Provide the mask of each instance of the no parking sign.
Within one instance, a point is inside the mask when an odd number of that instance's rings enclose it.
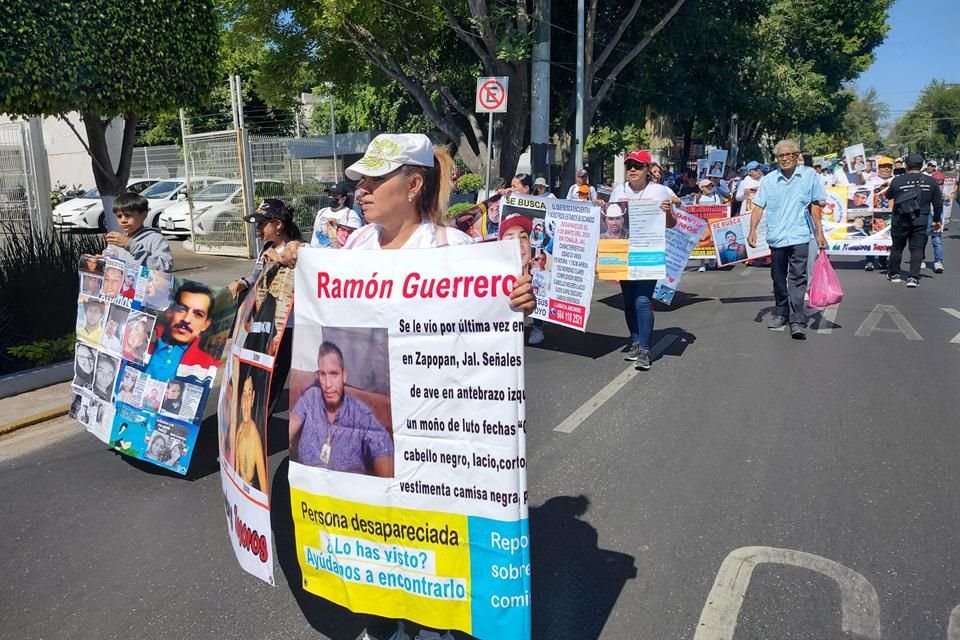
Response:
[[[507,110],[507,99],[508,77],[479,77],[477,83],[475,112],[479,113],[505,113]]]

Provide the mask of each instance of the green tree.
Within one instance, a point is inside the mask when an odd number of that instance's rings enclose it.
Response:
[[[135,5],[121,0],[100,0],[96,2],[40,2],[25,0],[4,0],[0,5],[0,112],[22,115],[63,115],[74,110],[81,114],[96,183],[106,200],[123,192],[127,183],[138,120],[142,114],[158,114],[180,106],[200,103],[209,93],[217,78],[218,21],[210,0],[140,0]],[[123,119],[123,134],[119,160],[114,170],[106,142],[106,128],[118,114]]]
[[[889,28],[887,19],[892,0],[838,0],[829,3],[775,0],[757,23],[755,44],[738,68],[738,79],[747,99],[736,111],[741,116],[740,147],[758,149],[762,139],[768,143],[792,133],[840,130],[848,105],[855,97],[844,87],[872,64],[875,48],[881,44]]]
[[[940,81],[933,81],[923,91],[914,106],[895,123],[890,142],[902,154],[909,152],[918,152],[930,157],[941,158],[948,157],[952,158],[960,146],[960,85],[947,83]]]

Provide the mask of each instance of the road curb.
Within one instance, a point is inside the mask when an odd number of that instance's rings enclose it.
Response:
[[[63,406],[20,418],[14,421],[0,424],[0,436],[15,432],[23,428],[31,426],[56,418],[61,417],[67,414],[69,410],[69,404]]]

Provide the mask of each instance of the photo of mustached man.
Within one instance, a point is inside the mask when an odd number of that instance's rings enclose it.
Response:
[[[178,375],[178,368],[184,367],[183,375],[195,377],[201,382],[213,376],[220,361],[201,349],[200,342],[203,333],[211,327],[215,301],[214,293],[207,287],[196,282],[185,282],[175,293],[173,302],[166,310],[157,329],[156,339],[150,346],[150,359],[145,373],[156,381],[168,382]]]

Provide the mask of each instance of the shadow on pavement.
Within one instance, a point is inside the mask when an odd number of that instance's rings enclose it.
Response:
[[[702,302],[714,301],[714,297],[701,297],[697,292],[691,292],[677,291],[670,305],[666,305],[658,301],[654,301],[654,308],[656,312],[667,313]],[[622,308],[622,299],[620,303],[620,308]]]
[[[596,359],[600,358],[612,352],[622,349],[627,341],[626,337],[587,332],[583,333],[573,330],[567,330],[558,326],[551,327],[550,323],[544,323],[544,330],[546,338],[544,342],[538,345],[527,348],[568,354]]]
[[[655,347],[664,337],[672,335],[677,337],[671,342],[657,355],[655,359],[659,359],[665,356],[671,356],[678,357],[682,355],[690,345],[696,341],[696,335],[686,330],[679,327],[670,327],[663,329],[655,329],[651,342]]]
[[[581,518],[589,508],[588,497],[556,496],[529,512],[531,541],[533,638],[586,640],[598,638],[626,582],[636,577],[637,573],[633,557],[624,553],[599,549],[597,530]],[[335,640],[354,640],[364,628],[385,638],[396,627],[393,621],[378,617],[354,613],[345,608],[308,593],[302,588],[303,578],[297,559],[288,480],[289,458],[285,458],[276,470],[271,487],[271,520],[278,562],[297,604],[309,624],[317,631]],[[411,637],[418,631],[419,625],[407,622],[406,628]],[[467,633],[454,632],[453,636],[459,640],[470,638]]]
[[[599,549],[597,530],[581,518],[589,508],[589,498],[581,496],[555,496],[539,507],[530,509],[531,552],[533,597],[533,637],[555,640],[590,640],[598,638],[626,582],[636,577],[637,573],[633,557],[624,553]]]
[[[774,301],[774,296],[772,295],[754,296],[734,297],[718,298],[719,301],[724,304],[750,303]],[[773,307],[770,307],[771,310]]]

